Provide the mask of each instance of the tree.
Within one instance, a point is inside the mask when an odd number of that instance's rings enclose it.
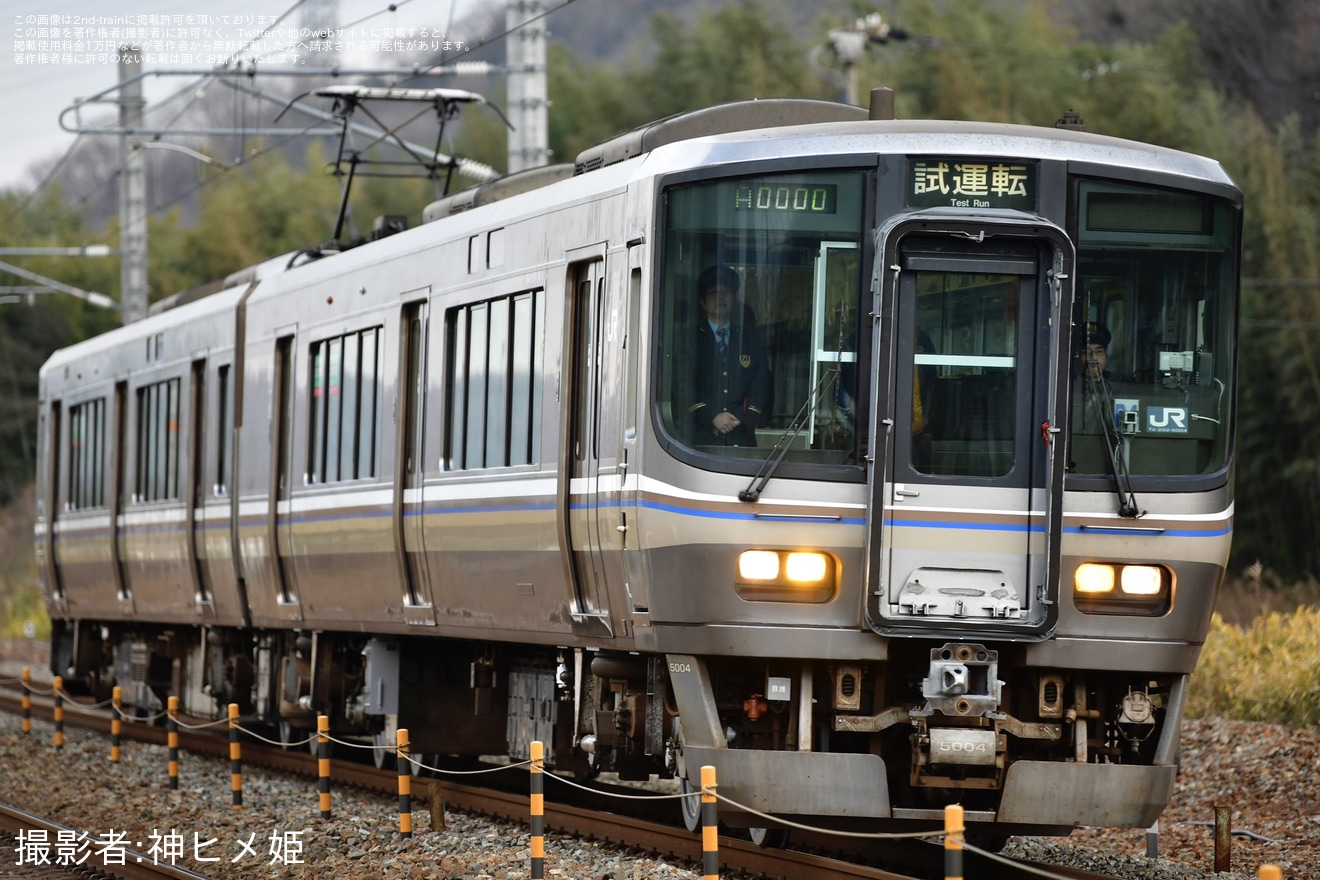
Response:
[[[808,71],[807,56],[812,44],[797,41],[785,25],[782,7],[762,0],[737,0],[700,15],[691,26],[678,16],[660,12],[650,20],[656,52],[648,62],[635,61],[621,72],[610,66],[583,61],[553,48],[549,89],[554,108],[550,123],[550,142],[555,155],[569,161],[581,151],[610,137],[673,114],[737,100],[777,97],[826,98],[827,86]]]
[[[1249,221],[1244,242],[1244,287],[1239,392],[1238,494],[1239,512],[1234,551],[1236,564],[1246,565],[1258,560],[1288,577],[1320,573],[1320,551],[1314,538],[1320,525],[1320,264],[1320,138],[1305,135],[1296,116],[1272,129],[1253,113],[1244,113],[1234,125],[1238,147],[1228,164],[1248,195]]]
[[[61,292],[32,296],[30,305],[21,302],[0,304],[0,506],[12,499],[32,478],[35,471],[37,428],[37,370],[55,349],[112,327],[118,320],[118,315]],[[65,207],[62,194],[56,186],[34,202],[15,192],[0,198],[0,247],[66,247],[96,243],[78,213]],[[112,292],[117,288],[118,260],[14,256],[4,261],[84,290]],[[0,273],[4,284],[29,283],[16,276]]]

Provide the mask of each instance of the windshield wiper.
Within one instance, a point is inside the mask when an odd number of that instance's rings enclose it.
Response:
[[[1136,518],[1142,515],[1131,487],[1131,479],[1126,458],[1122,455],[1121,438],[1115,419],[1115,407],[1112,394],[1107,382],[1091,373],[1088,368],[1085,381],[1092,402],[1096,408],[1109,457],[1111,471],[1115,480],[1119,504],[1118,515],[1125,518]]]
[[[832,386],[839,376],[840,371],[838,366],[825,371],[786,429],[779,436],[766,459],[747,487],[738,494],[739,501],[756,502],[772,477],[788,451],[793,441],[801,433],[807,422],[810,414],[826,389]]]

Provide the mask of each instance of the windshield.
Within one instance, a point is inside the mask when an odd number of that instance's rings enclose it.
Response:
[[[674,187],[667,190],[662,291],[660,409],[664,431],[680,443],[706,454],[764,461],[778,441],[788,444],[786,462],[853,463],[857,420],[857,345],[862,271],[861,248],[864,172],[829,171],[743,177]]]
[[[1018,388],[1020,303],[1024,300],[1018,275],[919,270],[916,281],[917,316],[913,334],[913,369],[911,444],[911,466],[920,473],[943,476],[1005,477],[1015,466]]]
[[[1227,204],[1204,195],[1083,180],[1078,191],[1078,266],[1073,324],[1072,409],[1068,472],[1092,475],[1169,476],[1213,473],[1226,465],[1232,402],[1233,338],[1237,241],[1236,212]]]

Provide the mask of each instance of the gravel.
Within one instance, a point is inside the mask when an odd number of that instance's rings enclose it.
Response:
[[[32,735],[23,736],[17,716],[0,715],[0,800],[53,818],[76,829],[104,837],[112,829],[147,851],[153,844],[175,847],[177,865],[210,876],[250,880],[324,874],[336,877],[440,878],[444,880],[523,880],[530,876],[527,828],[449,812],[444,830],[432,831],[426,807],[413,812],[413,839],[398,836],[397,799],[344,790],[334,792],[334,819],[320,820],[316,783],[254,768],[244,774],[244,810],[231,809],[227,762],[183,754],[178,791],[167,789],[163,749],[126,741],[120,767],[109,765],[106,737],[66,725],[66,748],[58,755],[51,747],[51,723],[35,720]],[[1277,864],[1289,880],[1320,880],[1320,732],[1210,718],[1185,723],[1180,777],[1174,799],[1159,822],[1159,860],[1146,859],[1146,830],[1081,828],[1069,838],[1012,838],[1004,853],[1123,877],[1162,880],[1256,877],[1258,865]],[[674,877],[695,880],[694,867],[635,855],[609,844],[549,836],[546,841],[546,877],[592,880]],[[1234,836],[1231,874],[1213,875],[1213,829],[1191,823],[1213,821],[1215,804],[1232,807],[1232,827],[1270,840]],[[12,864],[13,853],[0,853],[0,862]]]
[[[1210,717],[1185,721],[1182,732],[1181,769],[1173,799],[1158,822],[1160,864],[1175,863],[1189,870],[1160,876],[1197,878],[1231,876],[1212,874],[1214,859],[1213,819],[1216,804],[1231,808],[1233,876],[1255,877],[1260,864],[1278,865],[1288,880],[1320,880],[1320,731]],[[1146,831],[1082,828],[1067,839],[1067,845],[1083,851],[1102,849],[1105,853],[1143,855],[1146,851]],[[1035,857],[1035,848],[1059,846],[1060,839],[1020,838],[1011,842],[1007,852]],[[1148,872],[1136,871],[1118,876],[1143,877],[1156,876]]]

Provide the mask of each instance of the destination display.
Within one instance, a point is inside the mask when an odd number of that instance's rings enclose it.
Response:
[[[837,210],[837,186],[833,184],[785,183],[751,181],[736,186],[733,195],[735,211],[755,211],[821,214],[834,214]]]
[[[975,158],[937,157],[910,159],[907,181],[907,204],[912,207],[1008,208],[1035,212],[1037,205],[1037,164]]]
[[[1213,233],[1213,203],[1208,199],[1195,195],[1176,193],[1161,193],[1093,192],[1088,194],[1085,214],[1086,228],[1091,231],[1128,232],[1197,235],[1209,235]]]
[[[861,170],[810,169],[801,171],[716,179],[679,184],[666,189],[668,223],[674,228],[743,230],[792,228],[797,233],[819,233],[835,240],[852,240],[858,233],[866,191],[866,174]]]

